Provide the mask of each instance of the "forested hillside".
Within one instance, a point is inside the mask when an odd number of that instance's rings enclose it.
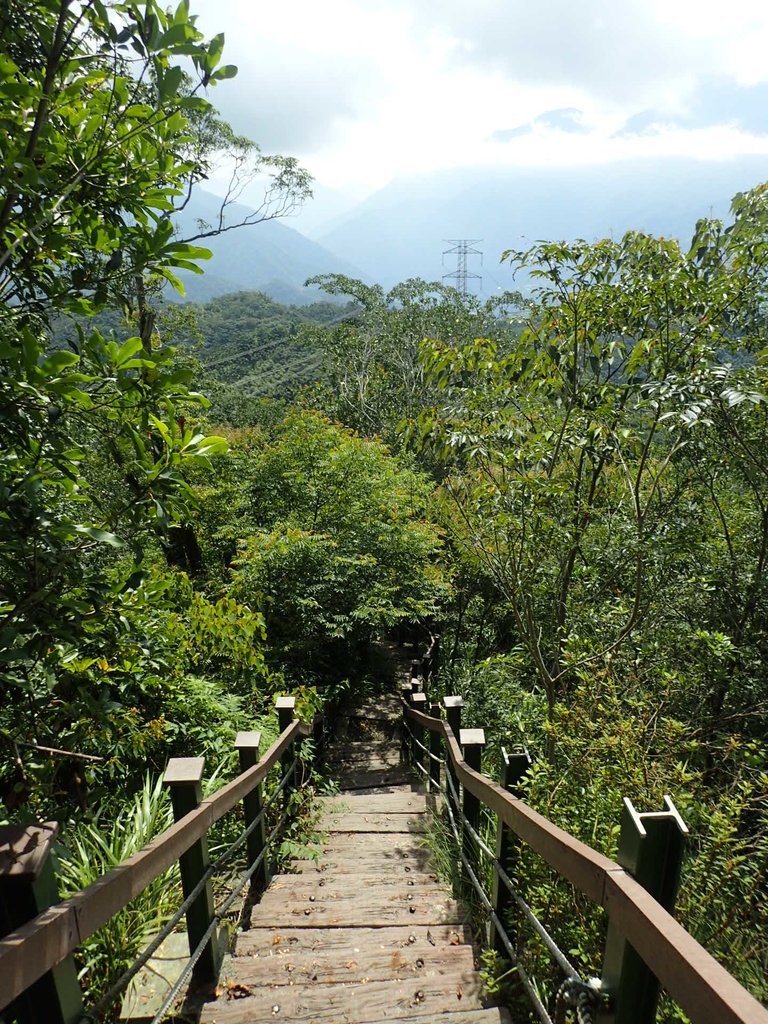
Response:
[[[73,889],[109,860],[104,835],[123,853],[168,818],[156,781],[169,756],[195,751],[225,775],[232,763],[234,733],[260,723],[276,692],[295,692],[306,715],[337,691],[372,685],[372,642],[403,623],[429,625],[441,634],[440,690],[465,697],[465,724],[487,729],[487,772],[497,776],[500,745],[525,745],[535,758],[524,789],[533,806],[595,848],[614,856],[622,797],[654,810],[670,792],[692,831],[679,912],[684,925],[762,1000],[768,999],[768,671],[768,397],[767,358],[768,186],[735,196],[729,218],[691,224],[691,246],[639,233],[592,243],[543,242],[505,258],[535,283],[534,293],[481,302],[442,285],[409,279],[390,291],[335,274],[314,281],[333,300],[283,308],[258,293],[237,293],[193,309],[158,305],[158,285],[205,264],[206,250],[173,234],[172,214],[222,151],[235,147],[272,178],[283,208],[308,196],[308,175],[287,157],[268,157],[219,122],[204,90],[235,74],[222,60],[222,40],[202,38],[184,3],[169,13],[157,4],[42,4],[34,14],[16,0],[0,16],[7,51],[0,55],[4,190],[0,198],[0,639],[0,819],[62,821],[61,857]],[[560,933],[586,975],[599,969],[603,922],[581,911],[575,895],[523,860],[535,909]],[[84,967],[93,992],[105,988],[115,967],[98,943]],[[138,938],[154,924],[152,900],[139,913]]]

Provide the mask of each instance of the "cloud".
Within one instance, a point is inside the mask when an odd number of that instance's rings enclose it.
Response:
[[[671,116],[657,109],[646,109],[631,116],[615,134],[616,138],[658,135],[671,130],[685,131],[728,126],[754,136],[768,136],[768,82],[750,86],[743,86],[722,76],[706,76],[697,85],[679,114]]]

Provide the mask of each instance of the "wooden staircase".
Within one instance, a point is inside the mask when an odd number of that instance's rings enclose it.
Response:
[[[329,756],[336,766],[340,794],[322,799],[322,830],[328,835],[319,860],[294,860],[288,874],[275,876],[252,915],[252,927],[238,935],[234,954],[225,962],[216,1001],[204,1004],[199,1019],[210,1024],[241,1024],[265,1021],[359,1024],[399,1020],[453,1024],[504,1024],[510,1020],[505,1010],[485,1006],[465,912],[435,875],[422,836],[430,825],[426,797],[400,756],[400,704],[395,695],[372,697],[340,715]]]

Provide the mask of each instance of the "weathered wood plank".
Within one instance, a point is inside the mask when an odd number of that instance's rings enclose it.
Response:
[[[451,1011],[450,1016],[427,1014],[426,1016],[419,1014],[411,1018],[419,1024],[512,1024],[508,1011],[504,1008],[492,1007],[487,1009],[464,1011],[457,1013]],[[366,1024],[384,1024],[382,1020],[373,1022],[366,1022]]]
[[[406,766],[402,765],[384,770],[380,768],[355,769],[349,770],[337,766],[334,776],[341,790],[350,790],[369,789],[373,787],[399,786],[415,780],[414,773]]]
[[[395,951],[407,949],[426,956],[432,948],[438,950],[456,947],[471,942],[471,932],[467,925],[441,925],[433,926],[409,925],[381,928],[367,927],[357,928],[307,928],[273,927],[269,928],[253,927],[237,936],[236,955],[266,955],[277,947],[293,949],[303,952],[327,952],[340,957],[348,951],[354,953],[366,950],[376,950],[390,954]]]
[[[426,809],[426,796],[422,793],[417,793],[406,788],[389,792],[362,792],[342,793],[334,796],[317,798],[317,804],[324,812],[331,813],[336,812],[349,813],[372,812],[382,814],[407,814],[424,813]]]
[[[312,874],[284,874],[273,876],[267,891],[286,894],[333,898],[333,894],[340,889],[349,891],[350,881],[348,875],[323,872]],[[437,874],[424,871],[403,873],[396,879],[389,878],[383,879],[379,872],[372,873],[358,872],[356,888],[361,890],[379,887],[392,891],[397,890],[407,893],[413,888],[425,889],[431,888],[444,892],[445,888],[439,880]]]
[[[364,839],[357,833],[329,833],[322,852],[317,859],[295,860],[290,863],[290,873],[320,872],[367,873],[387,872],[388,877],[393,872],[398,873],[431,869],[430,853],[416,835],[401,833],[367,833]]]
[[[359,892],[343,891],[339,889],[320,890],[324,895],[319,895],[312,901],[307,898],[292,898],[289,892],[267,891],[258,906],[253,908],[252,922],[261,927],[276,927],[286,924],[293,927],[352,927],[418,924],[430,925],[463,923],[466,919],[466,911],[442,890],[433,891],[415,888],[409,893],[398,891],[400,887],[383,886]]]
[[[446,979],[436,977],[403,981],[386,981],[344,985],[338,984],[298,986],[281,986],[277,988],[254,988],[253,995],[203,1006],[200,1017],[201,1024],[231,1024],[278,1019],[282,1021],[300,1021],[304,1024],[318,1024],[348,1022],[363,1024],[373,1021],[412,1020],[421,1016],[441,1014],[459,1010],[482,1009],[482,1002],[474,987],[465,993],[461,984],[452,984]]]
[[[346,748],[338,748],[328,759],[329,766],[334,769],[341,767],[354,768],[360,768],[364,770],[371,770],[376,767],[384,771],[405,765],[398,749],[393,749],[392,744],[387,744],[386,749],[377,750],[371,746],[360,750],[350,750]]]
[[[421,815],[368,813],[331,813],[322,815],[317,826],[322,831],[332,833],[336,832],[353,833],[404,833],[421,834],[427,831],[426,813]]]
[[[479,988],[479,981],[474,971],[473,952],[470,946],[460,946],[416,952],[408,947],[391,951],[373,950],[351,946],[341,957],[338,951],[319,950],[301,951],[278,945],[264,955],[237,956],[228,965],[232,978],[249,988],[271,985],[295,985],[312,983],[339,984],[431,978],[437,976],[448,976],[468,992]]]

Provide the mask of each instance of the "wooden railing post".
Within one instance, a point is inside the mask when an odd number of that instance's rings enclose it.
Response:
[[[520,782],[532,764],[527,748],[511,754],[502,746],[502,776],[501,783],[504,789],[516,798],[521,796]],[[506,823],[498,816],[497,825],[496,850],[496,860],[510,878],[514,880],[514,866],[520,842]],[[516,945],[516,937],[509,922],[512,920],[515,902],[506,885],[499,878],[498,870],[493,871],[492,905],[497,916],[507,929],[507,935],[512,945]],[[506,958],[508,953],[505,945],[493,924],[489,923],[489,942],[498,953]]]
[[[281,733],[290,726],[295,717],[295,697],[289,696],[281,696],[276,698],[276,708],[278,716],[278,728]],[[281,761],[283,777],[290,768],[295,755],[290,746],[283,755]],[[296,787],[296,780],[295,775],[287,782],[284,792],[284,804],[287,805],[291,793]]]
[[[420,765],[426,772],[427,768],[426,763],[427,759],[426,755],[419,745],[426,746],[424,742],[425,738],[423,726],[411,721],[411,726],[413,738],[412,749],[412,760],[415,765]],[[426,704],[427,700],[426,695],[422,692],[417,692],[412,694],[411,701],[412,707],[416,710],[423,713],[426,712]],[[420,782],[426,786],[425,778],[423,773],[420,773]]]
[[[14,931],[59,902],[56,879],[50,855],[51,849],[58,833],[58,823],[50,822],[39,825],[10,825],[0,827],[0,938]],[[23,1024],[75,1024],[82,1016],[82,997],[73,958],[69,956],[44,975],[11,1003],[7,1011],[7,1019]]]
[[[477,772],[481,772],[481,763],[482,751],[485,744],[485,735],[483,729],[461,729],[459,740],[463,753],[464,759],[468,766]],[[464,786],[463,793],[463,811],[465,820],[475,831],[479,833],[480,823],[480,800]],[[480,852],[468,829],[465,825],[462,831],[462,847],[467,861],[474,871],[477,872]],[[471,880],[465,866],[464,874],[465,890],[468,895],[472,890]]]
[[[430,787],[430,791],[437,793],[440,789],[440,761],[435,759],[440,758],[441,750],[441,735],[438,731],[430,732],[429,739],[430,763],[429,767]],[[440,705],[436,703],[431,703],[429,712],[432,717],[439,720],[441,716],[441,710]]]
[[[664,796],[666,810],[659,812],[638,813],[628,798],[624,799],[617,862],[629,873],[671,914],[679,886],[685,836],[688,830],[670,798]],[[656,1018],[656,1008],[659,992],[659,982],[628,942],[624,939],[619,926],[613,921],[609,921],[604,958],[602,984],[611,1000],[612,1010],[598,1020],[618,1024],[653,1024]]]
[[[443,698],[443,704],[446,710],[446,720],[457,742],[459,742],[461,727],[461,717],[463,706],[463,697],[456,695],[450,695]],[[448,798],[450,802],[458,828],[460,824],[459,786],[458,778],[451,761],[450,756],[446,756],[447,768],[456,796],[455,798],[449,787]]]
[[[269,883],[268,856],[266,852],[266,823],[263,817],[246,840],[249,866],[253,864],[263,852],[264,856],[251,879],[250,892],[255,895],[264,891]],[[235,746],[238,751],[241,774],[259,762],[261,734],[259,731],[237,732]],[[263,805],[261,782],[243,797],[244,819],[246,827],[259,818]]]
[[[202,780],[204,768],[204,757],[174,758],[169,761],[164,776],[164,783],[170,790],[174,819],[176,823],[199,806],[202,796]],[[213,921],[214,908],[210,879],[186,912],[188,939],[191,954],[196,948]],[[205,834],[180,855],[179,862],[183,894],[185,899],[197,885],[210,864]],[[194,969],[193,976],[200,981],[211,981],[217,977],[219,966],[218,936],[212,935],[208,940]]]

